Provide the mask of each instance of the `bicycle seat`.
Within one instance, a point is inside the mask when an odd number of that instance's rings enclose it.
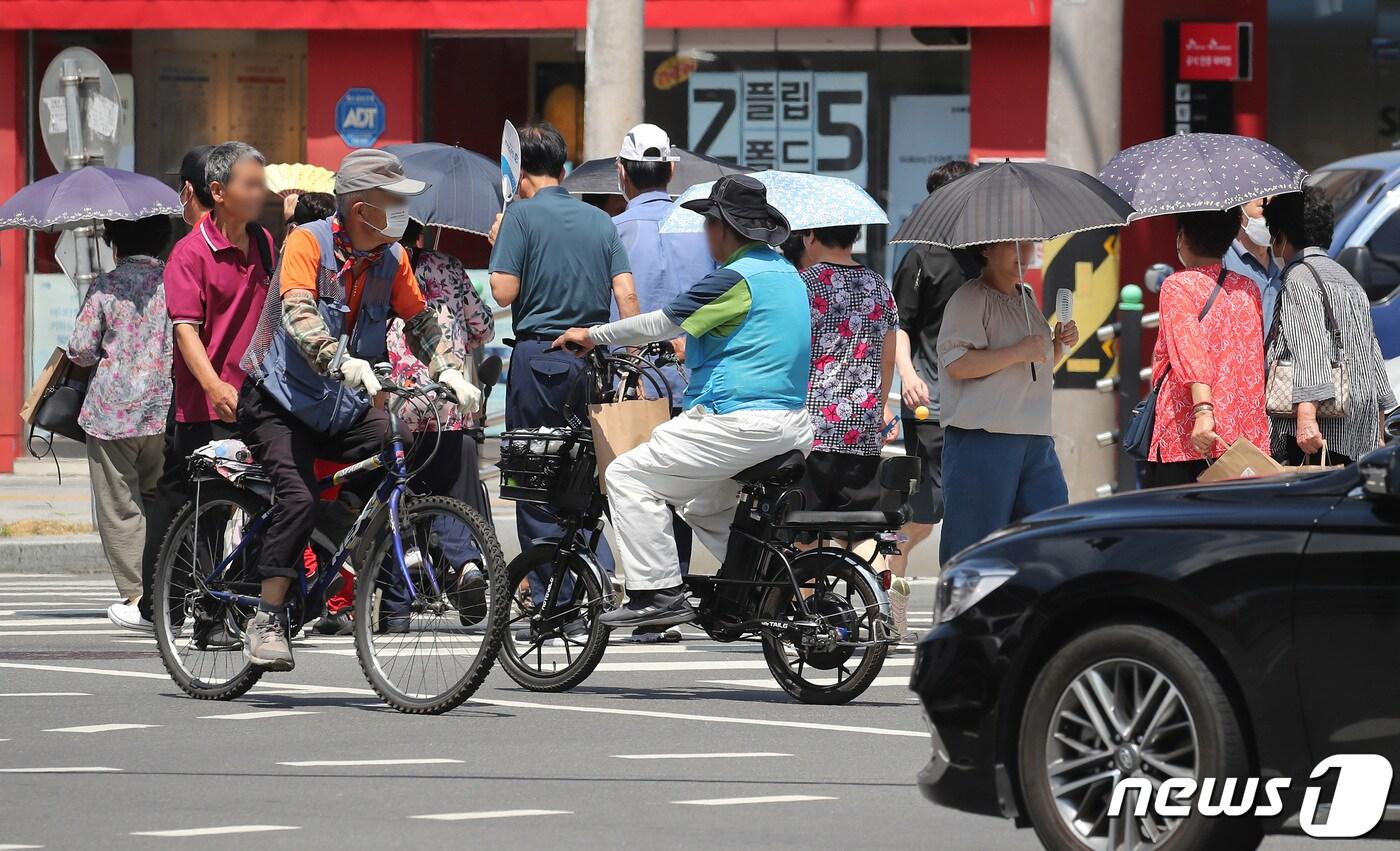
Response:
[[[752,466],[732,476],[733,480],[746,484],[768,483],[781,486],[793,484],[802,477],[805,467],[805,458],[799,450],[792,450],[781,455],[775,456]]]
[[[907,517],[903,511],[811,511],[802,510],[789,512],[783,519],[781,527],[806,531],[887,531],[897,529],[907,521]]]

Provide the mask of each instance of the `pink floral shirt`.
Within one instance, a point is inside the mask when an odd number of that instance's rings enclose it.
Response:
[[[465,361],[468,352],[492,340],[495,333],[492,313],[475,291],[461,262],[453,256],[423,248],[417,252],[413,262],[413,270],[429,309],[435,311],[445,339],[457,355]],[[402,318],[394,318],[389,327],[387,343],[393,381],[408,386],[430,380],[428,368],[412,355],[404,339]],[[437,399],[435,403],[443,431],[461,430],[473,424],[474,414],[460,412],[455,404]],[[438,427],[431,410],[406,404],[399,416],[413,431],[431,431]]]
[[[123,257],[115,269],[96,278],[86,294],[68,344],[68,357],[79,366],[96,366],[79,417],[79,425],[94,439],[113,440],[164,433],[172,396],[172,329],[166,309],[162,262],[149,256]]]
[[[897,310],[890,288],[880,274],[866,267],[817,263],[800,273],[808,288],[812,330],[812,361],[807,404],[816,437],[814,447],[815,451],[876,455],[883,444],[882,436],[884,403],[881,394],[881,367],[885,334],[898,326]]]

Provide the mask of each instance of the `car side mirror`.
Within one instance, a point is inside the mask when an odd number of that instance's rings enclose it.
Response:
[[[1382,450],[1362,459],[1359,466],[1362,477],[1362,489],[1368,498],[1382,500],[1400,499],[1400,450],[1392,446],[1389,451]]]
[[[1362,286],[1371,301],[1376,301],[1388,294],[1390,288],[1386,287],[1386,292],[1373,292],[1373,274],[1374,258],[1368,246],[1352,246],[1343,250],[1337,257],[1337,262],[1345,268]]]

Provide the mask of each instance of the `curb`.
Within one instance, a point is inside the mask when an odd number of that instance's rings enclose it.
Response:
[[[13,538],[0,538],[0,574],[104,574],[110,571],[99,537],[95,533],[90,535],[40,536]]]

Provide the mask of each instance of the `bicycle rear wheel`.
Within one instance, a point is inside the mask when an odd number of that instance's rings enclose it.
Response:
[[[553,614],[543,617],[531,593],[529,582],[532,576],[538,589],[544,589],[548,583],[549,572],[558,552],[558,544],[543,544],[529,549],[512,561],[509,568],[510,610],[508,632],[503,643],[502,666],[516,683],[531,691],[556,692],[567,690],[583,682],[600,662],[608,642],[609,629],[598,620],[607,609],[607,596],[594,571],[576,557],[564,559],[561,590]]]
[[[793,571],[806,605],[826,631],[827,641],[821,644],[805,645],[785,640],[766,630],[761,636],[765,659],[773,677],[786,692],[803,703],[830,705],[847,703],[862,694],[879,674],[890,646],[883,640],[888,633],[872,577],[865,575],[865,568],[846,552],[815,551],[800,556],[793,562]],[[796,590],[791,585],[769,589],[761,606],[765,620],[803,620]]]
[[[254,493],[218,481],[199,483],[196,497],[177,513],[158,554],[154,585],[153,612],[156,638],[162,662],[175,683],[189,696],[201,699],[228,700],[241,696],[259,680],[264,669],[251,665],[243,651],[243,629],[256,607],[222,601],[210,594],[210,590],[258,597],[260,588],[256,565],[261,539],[255,535],[242,548],[245,525],[268,509],[268,503]],[[215,568],[232,552],[233,556],[226,569],[214,579]]]
[[[453,709],[473,694],[487,674],[500,648],[509,609],[505,560],[492,529],[473,509],[455,498],[406,497],[401,518],[402,544],[413,593],[408,594],[388,523],[356,580],[355,646],[360,665],[371,686],[391,707],[408,714],[439,714]]]

